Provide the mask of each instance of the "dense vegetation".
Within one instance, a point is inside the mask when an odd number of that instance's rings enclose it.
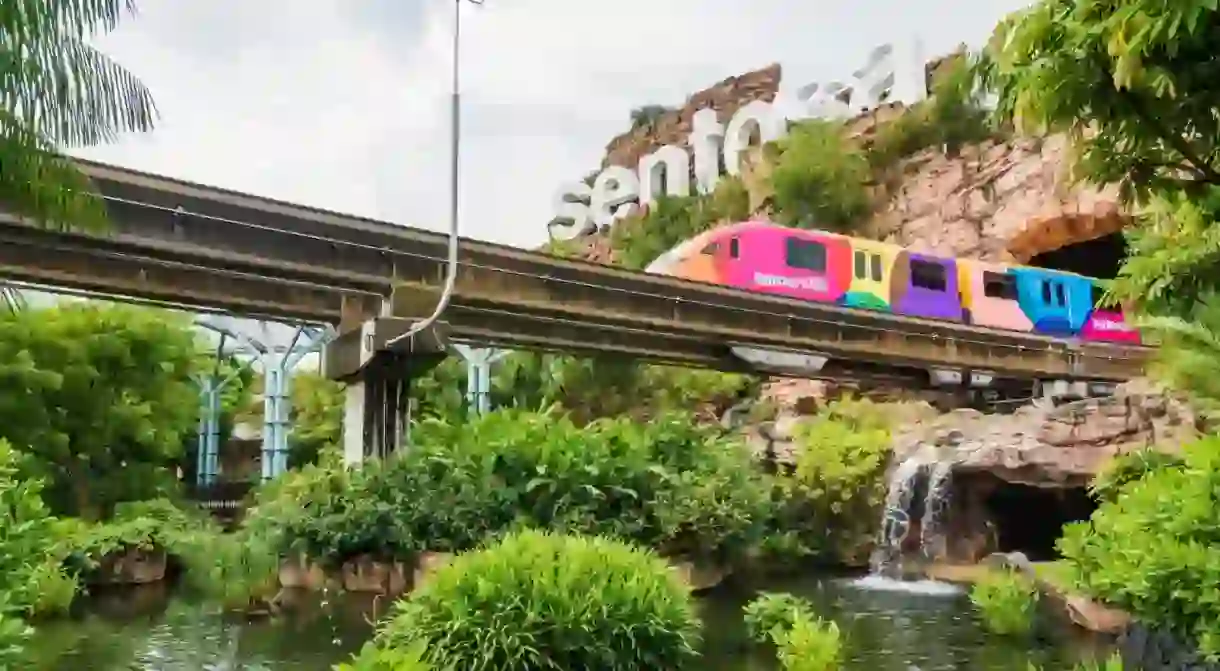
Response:
[[[234,610],[275,609],[280,559],[297,555],[332,568],[359,557],[409,564],[423,552],[465,552],[407,600],[351,669],[536,668],[543,658],[575,668],[682,668],[692,664],[699,633],[688,596],[665,564],[686,559],[744,568],[766,563],[858,560],[875,534],[893,414],[860,400],[835,403],[796,430],[801,449],[793,473],[766,475],[738,441],[709,420],[758,387],[750,377],[517,352],[497,365],[491,394],[498,412],[471,418],[462,403],[463,364],[452,358],[418,384],[424,402],[412,452],[349,471],[333,460],[341,422],[341,388],[316,376],[297,378],[292,474],[260,488],[242,528],[228,534],[181,502],[175,471],[186,470],[198,403],[191,375],[236,364],[208,357],[186,322],[165,312],[85,305],[0,313],[0,667],[19,666],[32,617],[61,613],[126,552],[167,553],[191,586]],[[1078,148],[1075,175],[1099,184],[1118,184],[1134,214],[1130,257],[1112,291],[1148,315],[1165,335],[1159,373],[1211,411],[1219,401],[1220,289],[1220,156],[1210,41],[1220,25],[1213,2],[1045,0],[1003,22],[980,62],[956,58],[937,74],[931,98],[858,138],[841,123],[804,122],[763,152],[763,166],[700,197],[666,198],[609,234],[618,264],[640,269],[682,239],[763,208],[790,225],[868,234],[866,223],[895,185],[904,159],[926,149],[952,151],[1014,129],[1070,133]],[[1072,586],[1194,640],[1209,655],[1220,656],[1220,541],[1215,532],[1220,440],[1213,435],[1185,448],[1181,460],[1135,456],[1118,461],[1093,487],[1104,502],[1088,523],[1071,526],[1060,543]],[[60,2],[0,15],[0,32],[10,54],[0,112],[0,199],[46,225],[102,226],[101,210],[57,148],[98,141],[150,126],[152,103],[139,83],[84,45],[91,28],[112,28],[124,3]],[[836,668],[840,633],[795,598],[768,594],[746,609],[752,631],[790,670]],[[996,632],[1027,631],[1031,593],[1026,583],[1007,575],[980,586],[973,598]],[[226,425],[259,412],[248,405],[257,380],[247,376],[225,396]],[[650,106],[632,114],[636,126],[652,124],[664,110]],[[995,116],[981,105],[981,90],[997,94]]]
[[[1117,184],[1135,218],[1128,234],[1131,254],[1110,292],[1145,314],[1157,316],[1147,324],[1166,333],[1158,373],[1212,413],[1219,397],[1214,372],[1220,369],[1218,282],[1220,189],[1220,127],[1217,120],[1212,38],[1220,28],[1220,12],[1214,2],[1194,0],[1170,4],[1149,1],[1046,0],[1011,16],[997,28],[983,65],[984,82],[998,93],[998,115],[1025,130],[1068,133],[1076,144],[1075,176],[1096,184]],[[1128,457],[1104,475],[1095,488],[1105,501],[1088,522],[1070,527],[1059,544],[1076,588],[1127,610],[1146,623],[1196,640],[1204,654],[1220,658],[1220,603],[1215,502],[1220,466],[1220,443],[1214,435],[1184,447],[1183,460]]]

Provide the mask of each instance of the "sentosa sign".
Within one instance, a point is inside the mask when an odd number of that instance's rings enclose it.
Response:
[[[912,104],[926,96],[924,63],[918,39],[900,49],[889,43],[873,49],[866,65],[852,74],[850,83],[787,85],[802,78],[785,76],[774,103],[758,100],[744,105],[723,125],[714,109],[707,108],[696,111],[686,146],[666,145],[640,159],[635,169],[612,165],[596,175],[592,184],[582,181],[562,185],[555,199],[555,216],[549,226],[552,237],[569,240],[630,214],[638,203],[652,203],[662,190],[672,196],[690,195],[692,171],[698,193],[711,193],[721,176],[721,164],[729,175],[741,174],[740,155],[755,135],[767,143],[785,135],[789,122],[813,118],[846,118],[876,106],[884,93],[889,92],[888,100]],[[836,98],[846,87],[851,89],[850,102],[844,103]]]

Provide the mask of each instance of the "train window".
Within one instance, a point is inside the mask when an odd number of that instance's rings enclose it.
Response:
[[[1042,297],[1044,304],[1051,306],[1052,302],[1051,283],[1047,280],[1043,280],[1042,285]]]
[[[1064,286],[1062,283],[1056,283],[1055,288],[1056,292],[1056,296],[1059,306],[1066,306],[1066,300]]]
[[[705,246],[701,251],[702,254],[709,255],[714,255],[718,252],[720,248],[720,244],[716,241]]]
[[[871,258],[871,279],[876,282],[882,281],[883,277],[883,272],[880,254],[873,254]]]
[[[729,257],[735,259],[739,257],[739,239],[735,237],[730,239],[729,244]]]
[[[918,260],[910,260],[911,284],[915,287],[936,291],[945,291],[947,288],[946,273],[944,265],[934,262]]]
[[[854,254],[854,273],[856,278],[861,279],[865,279],[867,276],[867,267],[868,259],[866,253],[862,251],[856,251]]]
[[[1000,273],[984,271],[983,275],[984,295],[990,298],[996,298],[1008,300],[1018,300],[1018,293],[1016,279],[1012,276],[1006,273]]]
[[[826,249],[820,242],[803,240],[796,237],[788,237],[786,244],[786,262],[789,267],[810,270],[816,272],[826,272]]]

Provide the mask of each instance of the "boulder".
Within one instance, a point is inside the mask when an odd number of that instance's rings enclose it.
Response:
[[[399,595],[406,591],[407,586],[405,569],[401,562],[391,562],[379,560],[363,554],[344,562],[341,569],[342,583],[345,590],[353,592],[375,593],[389,595]]]
[[[167,555],[163,550],[154,549],[128,548],[104,556],[90,576],[89,583],[99,585],[140,585],[158,582],[165,578],[168,561]]]
[[[280,585],[285,588],[292,589],[320,590],[325,586],[327,579],[326,573],[320,565],[307,559],[299,555],[294,558],[283,559],[278,574]]]

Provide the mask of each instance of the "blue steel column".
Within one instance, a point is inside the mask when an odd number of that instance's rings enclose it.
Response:
[[[491,364],[503,358],[510,351],[491,348],[474,348],[466,345],[459,344],[453,346],[466,362],[468,379],[466,397],[469,408],[480,414],[485,414],[490,410]]]
[[[198,375],[194,377],[200,388],[199,416],[196,446],[196,463],[195,482],[197,486],[205,484],[206,457],[208,449],[208,439],[211,425],[209,413],[211,409],[210,396],[210,390],[213,378],[205,375]]]
[[[322,329],[303,326],[297,328],[287,350],[282,352],[268,351],[262,357],[265,382],[262,477],[265,481],[282,475],[287,469],[291,411],[291,372],[304,357],[315,351],[333,337],[334,329]]]
[[[223,388],[233,377],[214,383],[209,391],[209,406],[208,417],[210,424],[208,431],[205,467],[205,484],[213,484],[217,481],[219,473],[219,458],[221,426],[221,392]]]

